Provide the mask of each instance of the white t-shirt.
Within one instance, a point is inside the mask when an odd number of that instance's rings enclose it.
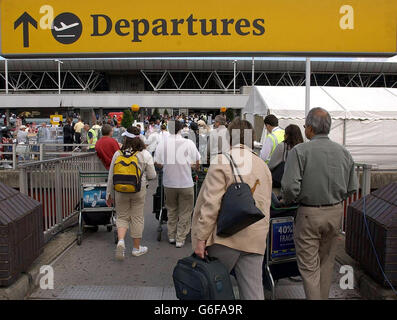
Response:
[[[140,136],[139,136],[141,140],[142,140],[144,144],[148,144],[146,143],[146,139],[144,135],[140,134]]]
[[[162,139],[157,147],[154,159],[156,163],[163,165],[163,186],[169,188],[190,188],[194,186],[194,183],[192,177],[191,165],[196,164],[196,162],[200,160],[200,155],[194,143],[190,139],[185,139],[179,134],[175,135],[169,135],[167,139]]]
[[[160,141],[165,139],[170,136],[170,133],[167,131],[162,131],[159,133],[160,139]]]
[[[155,132],[152,132],[148,138],[147,137],[146,144],[148,145],[147,150],[148,151],[152,154],[156,149],[160,141],[160,138],[159,133]]]

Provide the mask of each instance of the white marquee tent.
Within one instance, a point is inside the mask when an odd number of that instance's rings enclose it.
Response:
[[[335,141],[345,145],[352,154],[356,162],[375,164],[382,168],[397,168],[397,89],[381,88],[324,87],[311,87],[311,108],[320,107],[327,109],[333,119],[333,123],[330,137]],[[269,114],[274,114],[279,118],[281,127],[285,128],[288,124],[297,124],[303,129],[305,114],[305,87],[254,87],[246,105],[242,112],[253,124],[255,116],[264,117]],[[262,142],[266,132],[262,132]]]

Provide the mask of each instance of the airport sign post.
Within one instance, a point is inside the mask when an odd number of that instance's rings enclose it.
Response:
[[[54,57],[179,56],[255,56],[272,55],[289,56],[391,56],[397,53],[397,1],[387,0],[282,0],[252,0],[244,3],[238,0],[205,0],[190,2],[183,0],[153,1],[140,1],[120,0],[113,2],[102,0],[89,1],[73,0],[66,1],[48,0],[0,0],[1,18],[1,40],[0,55],[9,58]]]

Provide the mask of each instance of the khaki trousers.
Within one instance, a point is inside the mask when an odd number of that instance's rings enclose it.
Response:
[[[223,263],[230,273],[234,269],[239,290],[240,300],[264,300],[264,294],[262,274],[263,272],[263,264],[264,256],[258,254],[243,252],[218,244],[214,244],[207,248],[209,256],[217,258]]]
[[[116,224],[117,228],[123,228],[130,229],[130,234],[133,239],[141,239],[142,237],[144,226],[144,208],[146,192],[146,188],[142,187],[141,191],[137,193],[125,193],[115,192],[115,208],[117,216],[116,220]]]
[[[191,220],[194,204],[194,187],[190,188],[164,188],[165,196],[165,205],[167,209],[168,217],[168,221],[167,225],[168,231],[168,235],[169,239],[174,239],[178,242],[183,242],[186,238],[190,231],[191,227]]]
[[[336,242],[341,226],[341,220],[343,212],[343,205],[340,204],[332,207],[315,208],[309,207],[299,207],[295,222],[294,235],[298,266],[302,277],[306,296],[310,300],[324,300],[328,299],[332,280],[336,251]]]

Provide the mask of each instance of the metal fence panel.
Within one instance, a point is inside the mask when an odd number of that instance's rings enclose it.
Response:
[[[49,241],[52,237],[63,229],[66,222],[77,214],[77,210],[80,199],[79,171],[90,171],[91,168],[97,171],[106,171],[102,163],[96,155],[96,153],[90,153],[88,154],[82,154],[71,157],[27,163],[19,166],[20,172],[19,180],[21,192],[28,195],[43,204],[43,213],[45,241]]]

